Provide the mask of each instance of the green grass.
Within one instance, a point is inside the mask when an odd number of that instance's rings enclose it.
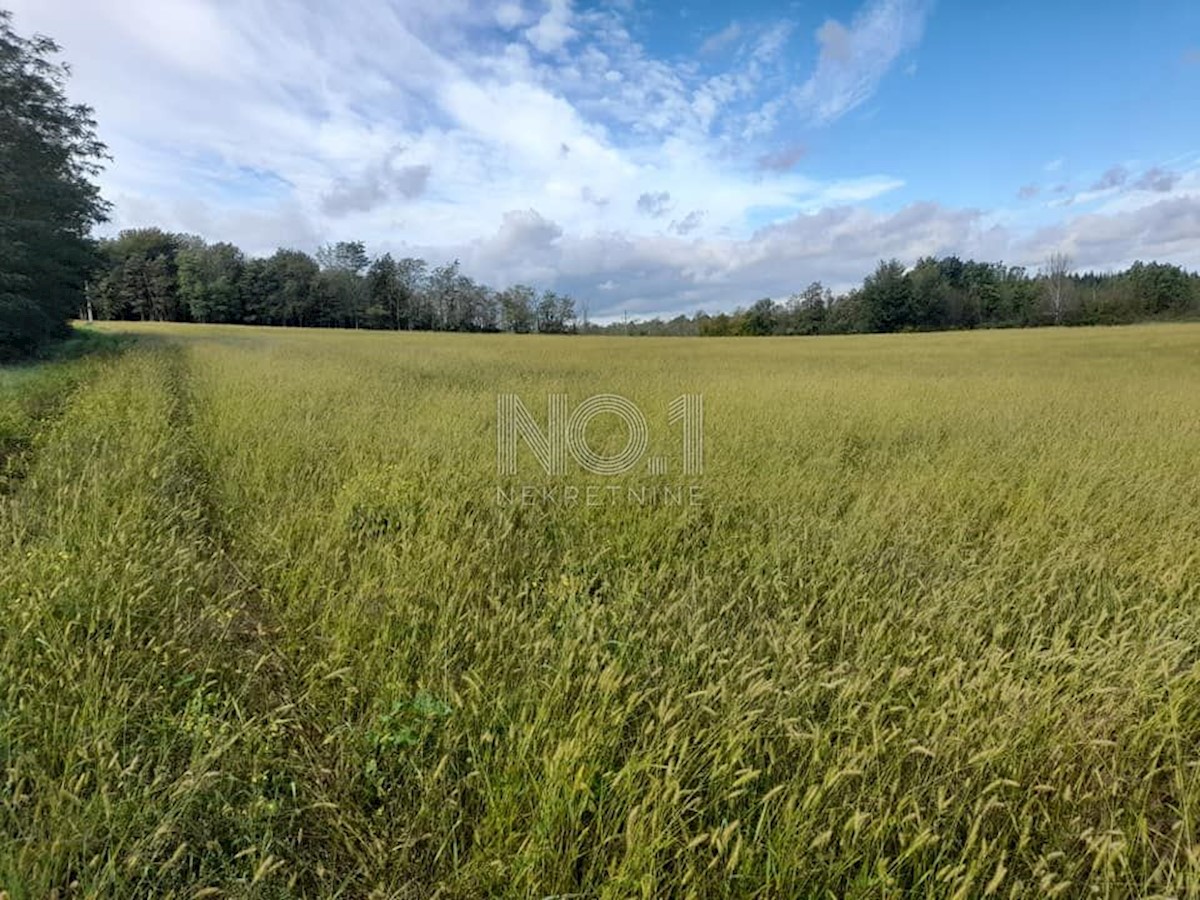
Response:
[[[26,443],[24,474],[0,501],[0,882],[11,900],[49,896],[706,897],[1187,896],[1200,889],[1200,325],[755,341],[408,335],[183,326],[123,327],[143,338],[124,354],[94,360]],[[651,418],[654,453],[670,448],[666,403],[683,392],[704,394],[706,459],[700,506],[496,504],[495,413],[498,392],[518,393],[539,418],[548,392],[625,394]],[[3,374],[0,397],[30,397],[43,377]],[[545,483],[526,453],[517,483]],[[598,426],[592,443],[615,447],[621,435]],[[571,474],[579,486],[611,481]]]

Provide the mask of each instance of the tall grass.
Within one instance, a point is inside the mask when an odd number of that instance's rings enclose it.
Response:
[[[1182,896],[1200,892],[1200,415],[1200,326],[1174,325],[1118,329],[744,341],[406,335],[158,326],[139,329],[160,338],[98,367],[29,448],[27,470],[0,507],[0,886],[11,896],[647,896]],[[516,392],[540,416],[547,392],[624,394],[646,411],[665,450],[667,402],[683,392],[705,395],[707,461],[699,506],[497,504],[495,395]],[[517,483],[546,483],[526,455]]]
[[[39,360],[0,368],[0,494],[22,478],[28,450],[41,428],[56,416],[74,388],[88,380],[98,360],[119,352],[127,341],[118,336],[87,328],[77,328],[70,337],[47,348]]]

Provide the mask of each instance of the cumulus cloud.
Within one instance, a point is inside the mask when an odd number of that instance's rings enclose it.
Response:
[[[503,29],[509,30],[519,27],[528,20],[528,14],[521,4],[514,2],[503,2],[497,6],[494,14],[496,23]]]
[[[559,253],[558,243],[563,235],[563,228],[534,209],[506,211],[495,233],[468,246],[459,255],[476,270],[482,269],[503,276],[502,281],[553,281]]]
[[[1018,191],[1017,198],[1024,200],[1031,199],[1039,194],[1040,190],[1039,185],[1030,183],[1022,186]]]
[[[1070,253],[1080,267],[1110,267],[1127,265],[1138,259],[1168,259],[1187,266],[1200,266],[1200,251],[1194,236],[1200,233],[1200,194],[1159,200],[1151,204],[1120,212],[1086,214],[1040,230],[1016,245],[1027,255],[1041,248],[1060,247]]]
[[[561,49],[577,35],[577,31],[572,25],[572,12],[570,0],[548,0],[548,8],[535,25],[525,32],[525,36],[533,46],[543,53],[554,53]]]
[[[432,169],[429,164],[418,164],[396,167],[395,162],[396,153],[391,153],[377,163],[368,165],[356,178],[338,178],[333,187],[322,199],[322,209],[331,216],[341,216],[355,212],[366,212],[398,199],[409,200],[417,198],[425,192]]]
[[[151,10],[131,29],[127,12],[106,4],[77,5],[69,0],[14,0],[19,25],[56,35],[76,67],[71,92],[94,107],[115,159],[101,181],[104,192],[118,201],[116,221],[130,222],[139,197],[168,212],[161,225],[221,239],[248,240],[238,233],[210,234],[176,199],[199,197],[247,214],[284,203],[295,205],[319,234],[356,234],[373,246],[436,236],[445,247],[461,246],[490,231],[508,210],[532,207],[571,234],[597,230],[636,234],[672,209],[707,211],[692,233],[745,232],[758,208],[803,208],[853,197],[867,200],[901,183],[884,175],[817,180],[802,176],[798,150],[773,138],[790,63],[782,49],[791,30],[787,23],[760,23],[739,36],[747,48],[713,70],[655,57],[631,35],[625,15],[610,4],[579,9],[564,0],[513,0],[497,5],[461,0],[436,5],[348,0],[342,4],[288,6],[281,0],[248,0],[230,8],[217,0],[183,0]],[[641,207],[609,199],[649,195]]]
[[[928,8],[924,0],[869,0],[848,26],[830,18],[816,31],[819,53],[816,69],[800,89],[797,100],[816,123],[829,123],[859,106],[873,95],[883,78],[901,55],[916,46],[921,37]]]

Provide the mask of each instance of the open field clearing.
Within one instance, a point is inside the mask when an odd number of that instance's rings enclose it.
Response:
[[[0,881],[10,900],[51,896],[262,897],[969,897],[1184,896],[1200,894],[1200,325],[761,340],[415,335],[228,327],[112,325],[141,337],[121,354],[70,363],[52,401],[24,401],[63,368],[0,375],[0,412],[11,424],[0,513]],[[650,421],[650,454],[678,455],[679,426],[666,425],[670,400],[703,395],[704,472],[656,474],[546,476],[522,443],[517,477],[497,475],[497,394],[515,393],[544,425],[548,394],[622,394]],[[700,501],[574,503],[520,487],[686,484]],[[615,452],[625,440],[610,418],[595,423],[590,445]]]

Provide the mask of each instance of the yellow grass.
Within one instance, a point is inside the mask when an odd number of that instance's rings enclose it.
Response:
[[[79,896],[604,897],[1185,896],[1200,889],[1200,325],[790,339],[660,339],[356,333],[165,325],[109,327],[143,335],[131,351],[102,363],[43,426],[0,510],[0,886],[10,897]],[[541,420],[549,393],[625,395],[647,415],[653,455],[678,456],[679,426],[667,426],[667,403],[680,394],[704,395],[706,470],[698,474],[546,475],[522,445],[518,476],[496,474],[496,394],[516,393]],[[695,484],[697,504],[498,502],[497,488]],[[588,432],[596,449],[620,448],[624,436],[607,418]]]

